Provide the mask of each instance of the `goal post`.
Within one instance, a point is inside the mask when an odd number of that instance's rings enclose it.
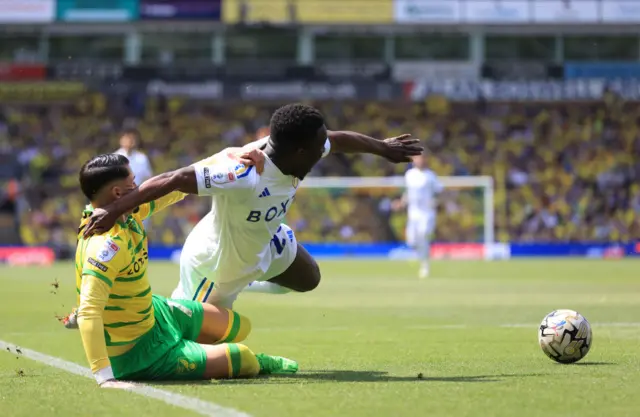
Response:
[[[482,215],[482,237],[475,243],[484,243],[484,258],[489,259],[493,258],[493,250],[495,241],[494,196],[494,179],[489,176],[442,176],[438,178],[446,190],[461,190],[468,189],[481,191],[483,201],[481,205]],[[341,177],[308,177],[302,182],[300,187],[305,189],[345,190],[350,190],[354,192],[364,189],[375,190],[382,193],[386,188],[392,194],[403,190],[405,186],[405,180],[403,176],[376,177]]]

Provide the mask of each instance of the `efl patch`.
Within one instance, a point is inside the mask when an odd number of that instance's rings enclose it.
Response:
[[[223,184],[235,181],[236,177],[234,173],[230,172],[218,172],[210,176],[212,180],[212,181],[217,184]]]
[[[88,259],[88,263],[99,269],[104,272],[106,272],[108,269],[109,268],[105,265],[90,257]]]
[[[113,259],[120,249],[118,245],[114,243],[111,239],[107,239],[104,244],[103,248],[100,251],[97,257],[98,261],[107,262]]]

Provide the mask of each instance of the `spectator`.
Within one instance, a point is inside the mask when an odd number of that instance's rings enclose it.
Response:
[[[549,240],[560,241],[590,240],[629,241],[640,235],[640,105],[613,100],[596,103],[577,102],[565,103],[452,103],[440,97],[424,103],[327,101],[314,104],[324,112],[330,128],[356,130],[381,138],[409,132],[424,140],[432,155],[433,170],[440,175],[490,175],[496,179],[495,201],[496,235],[511,241]],[[36,106],[0,106],[0,150],[20,168],[6,174],[20,186],[16,207],[20,221],[20,234],[26,244],[75,245],[75,232],[84,201],[77,188],[77,171],[82,163],[96,153],[112,152],[112,141],[121,125],[120,103],[94,97],[79,104]],[[161,110],[151,96],[135,129],[121,134],[121,152],[129,157],[138,183],[152,175],[148,157],[152,157],[158,172],[189,164],[229,146],[240,146],[255,139],[258,129],[266,124],[274,103],[206,103],[169,97]],[[287,215],[287,222],[295,227],[299,241],[386,241],[403,238],[404,214],[390,213],[385,206],[400,190],[380,190],[309,189],[302,187]],[[436,241],[476,241],[482,237],[482,194],[473,190],[448,189],[442,194]],[[153,217],[149,235],[157,243],[180,245],[191,228],[209,209],[208,199],[191,198]],[[312,173],[327,176],[383,176],[403,174],[405,166],[389,164],[385,160],[370,156],[338,155],[325,158]],[[137,149],[141,134],[154,139],[145,146],[146,154]],[[262,129],[259,136],[268,134],[268,129]]]
[[[133,172],[137,184],[140,184],[152,176],[152,169],[148,156],[137,149],[141,142],[141,135],[136,129],[127,129],[122,134],[120,138],[120,148],[115,153],[120,154],[128,158],[130,162],[130,166]]]

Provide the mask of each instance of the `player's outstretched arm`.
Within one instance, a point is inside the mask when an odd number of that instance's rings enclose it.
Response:
[[[216,163],[216,155],[213,157],[190,166],[158,175],[147,180],[136,189],[105,207],[95,209],[84,231],[84,237],[87,238],[95,234],[101,234],[111,229],[118,218],[142,205],[159,199],[175,191],[187,194],[204,195],[212,195],[219,191],[228,189],[239,188],[247,182],[233,182],[247,174],[237,175],[233,170],[233,166],[224,166]],[[233,160],[240,162],[248,161],[251,168],[255,167],[259,172],[264,165],[264,155],[260,150],[252,149],[234,154],[229,163]],[[230,152],[227,156],[232,156]]]
[[[186,194],[201,195],[208,195],[215,194],[215,190],[223,188],[215,185],[227,182],[218,182],[211,174],[218,174],[227,168],[205,160],[190,166],[158,175],[147,180],[135,190],[110,204],[107,208],[117,217],[131,211],[141,205],[161,198],[175,191],[179,191]],[[242,151],[236,156],[242,161],[248,162],[247,165],[255,165],[258,170],[264,166],[264,155],[259,151],[250,150],[246,152]],[[225,175],[233,175],[233,178],[226,178],[230,181],[236,179],[234,172],[228,171]],[[233,154],[227,150],[229,157]],[[204,190],[212,190],[207,192]]]
[[[135,208],[163,197],[175,191],[180,191],[186,194],[197,194],[198,189],[197,184],[196,171],[194,165],[158,175],[147,180],[136,189],[106,206],[102,208],[96,208],[88,222],[83,235],[85,239],[95,234],[101,234],[111,229],[117,220],[126,213],[132,212]]]
[[[328,136],[331,143],[331,152],[336,153],[368,153],[380,156],[394,163],[411,162],[411,157],[422,154],[424,149],[420,144],[420,140],[412,138],[410,134],[406,134],[396,137],[380,140],[368,136],[360,133],[349,131],[328,131]]]

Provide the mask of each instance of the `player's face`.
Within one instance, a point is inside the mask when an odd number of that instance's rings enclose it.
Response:
[[[113,181],[111,185],[111,191],[113,199],[119,199],[131,192],[137,188],[137,186],[135,182],[135,178],[129,166],[126,167],[129,173],[128,177],[123,179]]]
[[[426,160],[424,156],[425,155],[418,155],[413,157],[413,163],[415,167],[419,169],[423,169],[426,168],[427,164]]]
[[[120,146],[125,149],[128,150],[133,149],[136,145],[136,140],[134,136],[129,134],[128,134],[121,136],[120,142]]]
[[[314,139],[308,148],[300,149],[296,157],[297,166],[295,176],[302,180],[312,169],[321,158],[324,151],[324,146],[327,139],[327,130],[325,126],[322,126],[318,131]]]

